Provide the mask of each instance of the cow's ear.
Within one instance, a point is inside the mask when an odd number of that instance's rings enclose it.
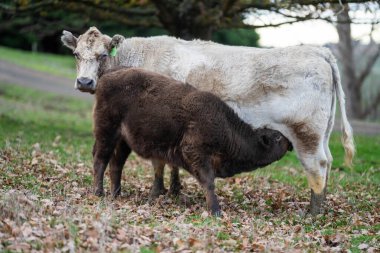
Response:
[[[76,49],[77,45],[77,38],[70,32],[63,30],[63,32],[61,38],[62,43],[67,47],[73,50],[74,51]]]
[[[113,48],[117,48],[121,45],[125,38],[121,35],[117,34],[113,36],[111,40],[109,50],[112,50]]]

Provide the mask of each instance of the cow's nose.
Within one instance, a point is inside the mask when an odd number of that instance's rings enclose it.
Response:
[[[89,88],[93,86],[94,82],[95,81],[91,79],[86,77],[79,77],[81,78],[77,78],[77,83],[80,87]]]

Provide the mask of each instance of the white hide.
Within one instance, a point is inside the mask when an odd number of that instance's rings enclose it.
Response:
[[[310,186],[317,194],[322,192],[325,186],[327,175],[332,163],[332,157],[328,147],[328,143],[335,115],[335,99],[337,95],[342,113],[342,127],[347,161],[350,162],[354,153],[352,131],[345,114],[344,96],[335,59],[328,49],[320,47],[302,46],[274,49],[263,49],[247,47],[225,46],[210,42],[198,41],[185,41],[165,36],[126,39],[118,49],[118,55],[111,61],[111,65],[136,67],[140,67],[171,76],[175,79],[189,83],[199,89],[212,92],[230,105],[242,119],[254,127],[266,126],[280,131],[291,141],[298,156],[306,171]],[[307,126],[306,130],[316,133],[320,139],[317,150],[310,152],[303,148],[293,129],[286,122],[290,120],[294,122],[305,122]]]

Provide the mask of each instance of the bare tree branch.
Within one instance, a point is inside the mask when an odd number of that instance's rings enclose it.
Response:
[[[378,1],[366,0],[285,0],[279,1],[252,1],[248,3],[242,4],[240,5],[239,10],[240,11],[246,11],[252,8],[260,9],[265,10],[270,10],[274,8],[276,9],[283,8],[289,8],[292,6],[308,6],[310,5],[315,6],[323,4],[337,4],[360,3],[366,3],[371,2],[375,3]]]
[[[314,20],[321,20],[336,24],[341,23],[360,24],[370,24],[373,26],[380,23],[380,19],[374,19],[371,23],[354,21],[352,19],[348,20],[342,20],[336,19],[336,20],[331,17],[323,17],[319,14],[318,14],[314,11],[310,11],[310,12],[302,16],[298,15],[287,14],[283,12],[283,9],[275,9],[270,11],[278,14],[286,18],[294,19],[301,22],[301,21]]]
[[[299,20],[288,20],[290,21],[286,21],[277,23],[271,23],[263,25],[255,25],[240,23],[222,23],[220,27],[223,28],[240,28],[253,29],[257,29],[271,27],[278,27],[287,24],[291,24],[299,22]]]

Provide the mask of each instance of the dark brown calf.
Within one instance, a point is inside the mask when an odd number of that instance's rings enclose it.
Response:
[[[100,195],[103,191],[103,175],[113,153],[118,158],[113,160],[123,164],[128,155],[132,150],[144,158],[165,162],[173,166],[182,167],[191,173],[198,181],[206,192],[207,203],[213,214],[217,214],[221,211],[214,190],[214,177],[229,177],[239,173],[265,166],[281,158],[291,147],[289,141],[278,131],[263,128],[254,130],[244,122],[223,102],[211,93],[198,91],[192,86],[178,82],[173,79],[143,69],[121,69],[103,75],[99,80],[96,92],[96,104],[94,110],[94,133],[96,141],[94,147],[94,163],[95,193]],[[117,164],[112,167],[111,175],[112,193],[120,191],[120,178],[122,167]]]

